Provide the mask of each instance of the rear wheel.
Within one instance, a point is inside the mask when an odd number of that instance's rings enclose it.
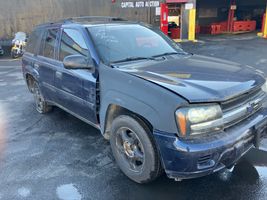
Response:
[[[39,85],[36,81],[34,81],[33,86],[33,91],[35,102],[36,109],[39,113],[44,114],[50,112],[52,110],[52,106],[48,105],[46,101],[44,99],[43,95],[41,93]]]
[[[15,59],[17,58],[17,54],[16,54],[13,52],[11,52],[11,56],[14,60]]]
[[[153,139],[152,134],[148,127],[141,120],[137,120],[129,116],[122,115],[115,119],[112,124],[112,134],[110,140],[112,150],[115,158],[120,168],[126,176],[127,176],[132,180],[138,183],[145,183],[150,182],[154,180],[161,174],[162,170],[158,151],[157,151],[155,143]]]

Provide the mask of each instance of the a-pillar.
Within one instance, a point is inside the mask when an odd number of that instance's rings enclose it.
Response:
[[[182,23],[181,24],[181,40],[196,41],[196,0],[189,0],[188,3],[184,4],[182,4],[181,9],[182,16],[181,19]]]

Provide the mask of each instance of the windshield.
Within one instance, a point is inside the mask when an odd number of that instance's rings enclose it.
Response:
[[[177,44],[162,33],[161,31],[148,28],[139,24],[119,25],[113,24],[108,25],[104,25],[88,27],[97,50],[100,55],[101,59],[106,63],[113,63],[123,61],[128,61],[147,58],[152,58],[154,57],[172,54],[186,54]]]

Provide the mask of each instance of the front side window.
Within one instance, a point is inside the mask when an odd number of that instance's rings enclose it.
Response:
[[[44,41],[43,39],[44,44],[43,49],[43,54],[41,54],[45,57],[54,59],[54,54],[55,50],[56,42],[58,31],[58,29],[49,29],[44,36]]]
[[[137,24],[117,25],[112,24],[103,26],[103,25],[88,27],[88,29],[91,35],[96,48],[102,60],[107,63],[117,62],[118,61],[129,58],[148,57],[155,57],[166,53],[171,54],[187,54],[176,44],[161,32],[161,31]]]
[[[89,52],[85,42],[84,38],[81,33],[77,30],[71,29],[64,29],[62,33],[61,41],[60,46],[59,60],[62,61],[63,61],[66,56],[73,55],[81,55],[87,57],[88,57]]]

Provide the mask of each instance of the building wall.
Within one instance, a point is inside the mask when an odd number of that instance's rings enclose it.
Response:
[[[0,0],[0,38],[9,38],[13,36],[13,34],[19,31],[30,32],[34,26],[43,23],[57,20],[75,16],[117,16],[125,18],[131,20],[135,20],[142,21],[150,23],[154,23],[156,21],[153,17],[155,13],[155,8],[121,8],[121,2],[126,0],[117,0],[113,4],[111,0]],[[132,1],[138,1],[136,0],[129,0]]]
[[[197,23],[201,25],[208,25],[213,22],[218,22],[227,20],[228,12],[230,4],[230,0],[226,1],[227,0],[215,0],[217,1],[211,0],[201,0],[197,1]]]
[[[0,39],[11,38],[17,31],[23,31],[27,33],[31,32],[32,28],[36,25],[47,22],[57,21],[57,20],[75,16],[116,16],[128,19],[147,22],[155,25],[159,25],[159,16],[155,16],[155,7],[145,8],[121,8],[121,2],[135,2],[140,0],[115,0],[115,3],[112,3],[112,0],[0,0]],[[229,5],[231,0],[197,0],[197,24],[203,25],[207,25],[213,22],[217,22],[227,20]],[[237,3],[240,7],[253,8],[250,6],[262,7],[264,12],[267,0],[237,0]],[[216,16],[206,17],[201,16],[201,8],[203,13],[209,8],[212,16],[212,9],[218,10]],[[164,0],[155,0],[159,2],[164,2]],[[147,2],[152,0],[142,0]]]

